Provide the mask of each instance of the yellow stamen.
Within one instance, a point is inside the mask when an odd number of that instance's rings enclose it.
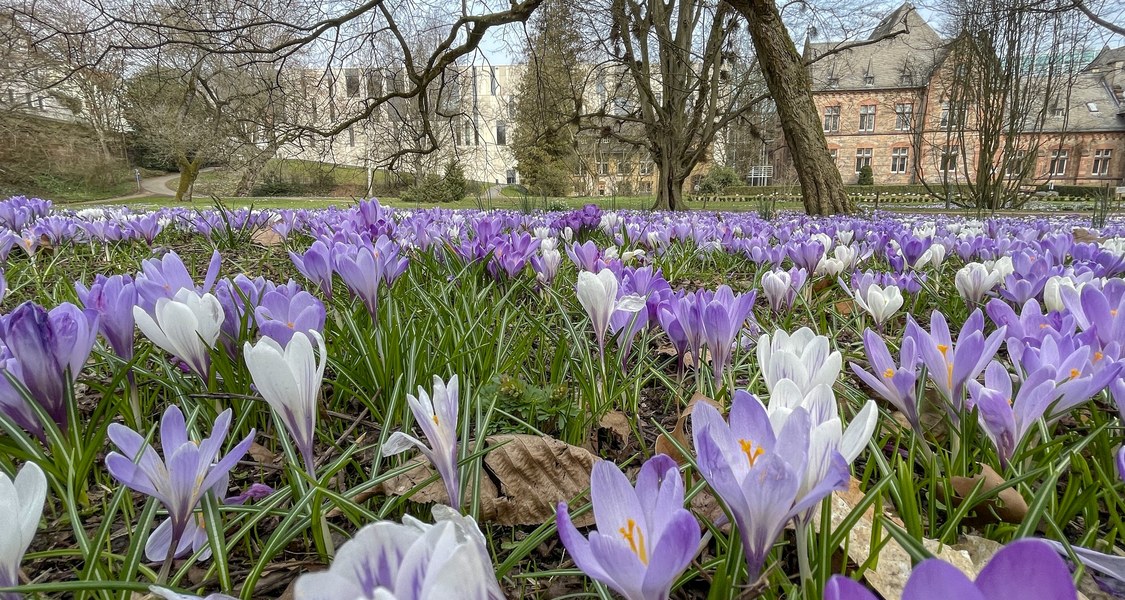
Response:
[[[287,323],[288,328],[293,329],[295,328],[295,323],[291,321]]]
[[[884,372],[883,374],[884,378],[888,379],[892,379],[894,375],[894,370],[891,368],[887,368]]]
[[[1039,326],[1040,329],[1044,329],[1048,327],[1048,325],[1044,323],[1041,323]]]
[[[628,542],[633,553],[637,555],[640,560],[644,565],[648,565],[647,551],[645,545],[643,532],[633,519],[628,519],[625,527],[621,527],[619,531],[623,538]]]
[[[1118,310],[1116,309],[1110,309],[1110,313],[1113,317],[1117,316]]]
[[[1095,363],[1103,358],[1104,358],[1104,354],[1099,351],[1095,351],[1093,359]]]
[[[440,425],[438,416],[436,414],[432,416],[432,419],[435,425]]]
[[[757,459],[764,453],[764,450],[761,446],[755,447],[750,440],[741,439],[739,442],[742,450],[747,456],[750,466],[753,467]]]
[[[1008,403],[1010,407],[1011,406],[1013,405],[1013,399],[1008,397],[1007,402]]]
[[[938,343],[937,348],[944,358],[946,356],[949,349],[949,346],[944,344],[939,344]]]
[[[1070,371],[1070,378],[1073,379],[1078,378],[1080,374],[1079,370],[1073,367]]]
[[[951,361],[947,366],[947,374],[948,384],[952,389],[953,383],[953,372],[954,366]]]

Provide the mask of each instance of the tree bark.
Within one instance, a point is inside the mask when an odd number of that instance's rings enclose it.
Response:
[[[683,208],[682,191],[686,176],[682,171],[675,168],[670,160],[661,160],[659,167],[659,175],[657,179],[656,200],[651,210],[662,210],[675,211]]]
[[[774,0],[729,0],[731,5],[747,19],[756,54],[765,76],[768,89],[776,105],[782,128],[802,190],[803,201],[806,212],[811,215],[826,215],[851,212],[855,209],[845,191],[840,173],[829,153],[820,118],[813,100],[811,78],[782,20]]]
[[[191,201],[191,189],[197,177],[201,167],[202,159],[200,156],[190,160],[182,157],[177,161],[180,168],[181,175],[178,184],[175,198],[176,202]]]
[[[255,154],[246,164],[235,190],[234,195],[238,197],[245,197],[250,196],[265,167],[276,152],[276,147],[272,145]]]

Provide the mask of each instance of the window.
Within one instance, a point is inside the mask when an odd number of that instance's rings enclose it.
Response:
[[[358,69],[347,69],[345,72],[345,85],[347,97],[358,97],[360,93],[360,75]]]
[[[1064,107],[1056,106],[1052,108],[1051,115],[1054,118],[1063,118],[1065,111]]]
[[[875,82],[875,78],[873,74],[867,73],[864,77],[864,87],[873,87]]]
[[[490,67],[491,90],[490,91],[492,96],[498,95],[499,91],[499,82],[496,73],[495,67]]]
[[[903,72],[900,77],[900,85],[909,86],[914,86],[914,78],[912,73],[908,72]]]
[[[1048,174],[1053,175],[1065,175],[1067,171],[1068,150],[1055,150],[1052,151],[1049,165]]]
[[[952,172],[957,170],[959,159],[959,146],[947,146],[943,149],[941,157],[940,170],[944,172]]]
[[[476,129],[472,120],[468,119],[463,122],[463,128],[462,143],[465,145],[479,145],[479,140]]]
[[[349,127],[347,131],[348,135],[348,147],[355,147],[355,133],[353,127]]]
[[[597,160],[597,173],[600,175],[609,175],[609,166],[607,160]]]
[[[1092,174],[1095,175],[1105,176],[1109,175],[1109,169],[1112,151],[1109,149],[1102,149],[1098,150],[1095,150],[1092,169]]]
[[[903,131],[910,130],[912,125],[912,121],[913,103],[899,103],[895,105],[896,122],[895,125],[895,130]]]
[[[506,145],[507,129],[507,125],[505,121],[497,121],[496,126],[496,143],[501,146]]]
[[[33,107],[33,100],[32,95],[30,92],[26,92],[28,93],[25,93],[25,97],[26,109],[27,107],[29,109]]]
[[[1094,113],[1099,112],[1099,110],[1096,102],[1087,102],[1086,105],[1088,109],[1088,111]]]
[[[1005,173],[1008,178],[1022,178],[1026,164],[1027,156],[1027,152],[1022,150],[1012,152],[1008,155],[1007,162],[1005,166]]]
[[[893,173],[906,173],[908,168],[909,148],[893,148],[891,152],[891,167],[890,171]]]
[[[834,76],[829,76],[827,80],[827,86],[830,88],[837,88],[839,85],[839,78]]]
[[[875,132],[875,115],[876,105],[864,105],[860,107],[859,116],[859,131],[864,132]]]
[[[640,181],[638,188],[639,192],[643,195],[647,195],[652,193],[652,181]]]
[[[829,152],[830,155],[833,163],[835,164],[837,163],[838,155],[838,150],[836,149],[830,149]]]
[[[640,175],[652,175],[654,171],[654,163],[650,160],[645,160],[640,163]]]
[[[827,106],[824,111],[824,132],[839,132],[839,125],[841,106]]]
[[[858,174],[864,166],[870,167],[873,150],[872,148],[857,148],[856,152],[855,171]]]
[[[515,169],[506,169],[506,185],[513,185],[517,183],[517,177]]]
[[[377,71],[371,70],[366,73],[365,81],[366,93],[369,98],[373,98],[382,95],[382,75]]]
[[[632,169],[631,163],[625,160],[621,160],[617,162],[617,175],[626,175],[630,173]]]

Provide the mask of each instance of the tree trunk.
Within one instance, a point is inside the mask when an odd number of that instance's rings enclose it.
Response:
[[[176,202],[191,201],[191,190],[200,170],[202,159],[197,157],[191,160],[184,158],[177,159],[181,175],[178,184],[175,198]]]
[[[651,210],[664,210],[673,211],[683,209],[682,191],[686,175],[682,175],[668,165],[662,165],[657,180],[656,201]]]
[[[262,172],[276,151],[276,147],[270,146],[254,155],[245,166],[242,174],[234,192],[234,196],[243,197],[250,196]]]
[[[812,97],[812,83],[807,69],[780,17],[775,0],[730,0],[731,5],[747,18],[756,54],[765,76],[768,89],[776,105],[781,124],[801,187],[805,211],[811,215],[825,215],[851,212],[854,208],[845,191],[839,171],[829,153],[820,118]]]

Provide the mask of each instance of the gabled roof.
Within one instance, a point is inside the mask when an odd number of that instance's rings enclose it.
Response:
[[[810,69],[814,90],[840,89],[845,90],[903,88],[923,87],[945,52],[943,39],[918,13],[912,4],[904,3],[882,19],[865,41],[806,42],[804,51],[805,59],[812,62]]]

